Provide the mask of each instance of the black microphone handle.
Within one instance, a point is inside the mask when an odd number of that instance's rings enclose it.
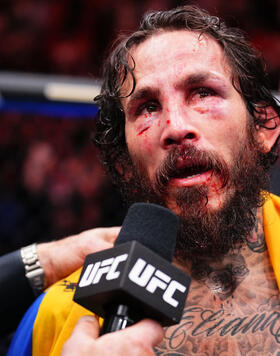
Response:
[[[123,304],[114,305],[116,304],[112,305],[111,305],[106,308],[106,316],[105,316],[103,325],[101,329],[100,335],[104,335],[104,334],[124,329],[125,328],[134,324],[142,318],[136,314],[132,307],[128,307],[130,306]]]

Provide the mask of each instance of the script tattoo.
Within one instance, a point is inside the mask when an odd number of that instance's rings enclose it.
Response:
[[[192,277],[201,283],[205,284],[209,289],[223,301],[229,297],[237,287],[246,277],[250,273],[246,265],[244,257],[240,254],[232,254],[224,259],[223,267],[217,268],[211,266],[203,261],[199,261],[192,265],[191,273]]]
[[[207,309],[197,306],[185,308],[181,323],[178,326],[166,328],[163,342],[154,350],[157,356],[166,355],[190,355],[194,354],[203,355],[219,355],[223,352],[230,352],[229,347],[233,348],[233,345],[229,346],[230,341],[224,342],[219,338],[232,337],[232,342],[242,355],[254,351],[256,352],[252,354],[269,355],[280,349],[280,326],[279,295],[273,295],[267,302],[259,306],[257,312],[250,315],[238,316],[229,312],[222,308],[215,311],[211,309]],[[254,342],[254,336],[257,336],[258,342]],[[209,341],[213,335],[212,342]]]

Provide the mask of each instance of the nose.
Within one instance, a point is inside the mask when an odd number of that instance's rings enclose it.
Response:
[[[168,149],[176,145],[180,145],[186,142],[191,143],[198,141],[200,137],[200,132],[199,134],[198,128],[194,121],[190,116],[190,114],[186,113],[185,110],[180,110],[169,110],[167,111],[164,119],[165,123],[164,129],[161,138],[161,145],[164,149]]]

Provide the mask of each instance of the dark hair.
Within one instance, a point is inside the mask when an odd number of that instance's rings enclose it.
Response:
[[[183,6],[167,11],[154,11],[145,15],[138,30],[120,42],[105,62],[103,84],[101,88],[101,94],[96,97],[95,101],[99,107],[94,143],[99,147],[103,162],[116,182],[122,178],[130,162],[125,136],[125,115],[122,109],[120,91],[126,79],[130,75],[134,86],[128,96],[132,94],[136,84],[133,72],[135,65],[134,59],[128,51],[133,47],[141,43],[154,34],[162,30],[167,31],[184,29],[207,35],[215,39],[221,46],[232,69],[232,82],[243,98],[255,126],[270,129],[267,124],[276,117],[269,117],[257,114],[265,111],[264,109],[269,106],[273,107],[276,113],[280,116],[280,108],[276,100],[271,93],[261,55],[246,40],[244,34],[240,29],[227,27],[218,17],[210,16],[208,12],[195,6]],[[268,169],[277,159],[277,140],[271,151],[265,155],[262,164]],[[128,65],[128,57],[132,59],[133,67]]]

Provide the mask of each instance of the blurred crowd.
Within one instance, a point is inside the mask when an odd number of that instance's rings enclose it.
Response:
[[[1,254],[34,242],[60,238],[95,226],[119,224],[122,218],[122,208],[118,195],[111,186],[99,162],[96,150],[90,139],[93,124],[92,120],[66,119],[11,113],[1,114],[0,127],[0,160],[1,164],[0,187],[0,250]]]
[[[0,188],[0,254],[31,242],[57,238],[99,225],[112,225],[122,222],[123,210],[119,208],[119,196],[112,188],[98,161],[97,153],[90,141],[90,133],[94,120],[66,119],[16,113],[1,113],[0,126],[1,183]],[[249,0],[236,0],[232,1],[214,0],[186,1],[172,0],[19,0],[1,0],[0,9],[0,70],[45,73],[100,78],[103,59],[117,35],[137,29],[142,14],[151,9],[167,9],[188,3],[200,5],[215,15],[221,15],[230,25],[241,27],[248,33],[251,40],[262,52],[268,63],[272,89],[277,90],[279,86],[280,68],[280,4],[278,0],[255,1]]]
[[[213,14],[222,16],[230,25],[242,27],[248,34],[255,46],[261,50],[268,63],[268,70],[271,75],[273,89],[278,89],[280,74],[280,0],[255,1],[251,0],[236,0],[232,1],[214,0],[101,0],[1,0],[0,9],[0,68],[14,70],[87,76],[92,75],[99,78],[104,57],[108,48],[119,33],[126,33],[137,28],[141,17],[146,11],[153,9],[166,9],[185,4],[197,4],[208,10]]]

